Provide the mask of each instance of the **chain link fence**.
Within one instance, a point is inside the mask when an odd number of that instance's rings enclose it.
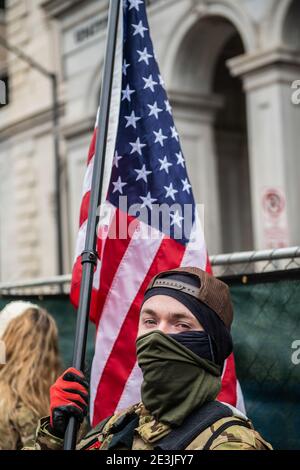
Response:
[[[300,248],[295,248],[260,252],[240,253],[212,257],[214,273],[230,286],[234,306],[235,318],[232,330],[234,341],[237,372],[244,395],[247,413],[259,431],[278,449],[300,449],[300,283]]]
[[[292,247],[290,248],[277,249],[271,250],[255,251],[217,255],[210,257],[211,264],[212,264],[215,276],[229,278],[233,276],[252,274],[272,273],[282,271],[288,271],[300,268],[300,247]]]
[[[232,332],[234,338],[237,373],[244,396],[247,413],[256,427],[269,442],[277,449],[300,449],[300,269],[300,247],[286,249],[213,256],[211,260],[214,273],[230,286],[235,314]],[[0,311],[9,300],[26,299],[38,304],[47,309],[56,319],[60,335],[60,347],[66,368],[70,365],[75,331],[76,314],[69,301],[70,276],[7,284],[0,284]],[[89,333],[87,360],[89,368],[93,354],[94,330],[91,326]]]

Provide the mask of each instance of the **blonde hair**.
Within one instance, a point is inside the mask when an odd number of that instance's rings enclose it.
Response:
[[[23,314],[12,320],[7,327],[2,338],[6,349],[6,364],[0,367],[0,418],[8,423],[14,420],[14,414],[17,405],[20,401],[39,418],[49,413],[49,389],[56,379],[61,371],[58,347],[58,331],[54,320],[45,310],[38,308],[28,308]]]

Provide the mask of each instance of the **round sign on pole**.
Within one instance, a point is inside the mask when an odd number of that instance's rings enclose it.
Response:
[[[281,248],[289,246],[289,236],[288,221],[286,209],[286,198],[282,189],[274,187],[272,188],[264,188],[262,196],[262,200],[263,218],[265,246],[267,248]]]
[[[277,218],[280,217],[284,210],[286,206],[285,196],[284,196],[283,192],[282,192],[277,189],[267,189],[263,197],[263,207],[266,214],[273,218]]]

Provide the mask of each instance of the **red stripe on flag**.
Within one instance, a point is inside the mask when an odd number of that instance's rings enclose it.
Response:
[[[82,271],[81,256],[79,256],[76,261],[73,268],[72,281],[70,291],[70,301],[77,310],[79,304],[80,292],[82,275]],[[97,289],[93,288],[91,295],[90,312],[97,312],[98,293]]]
[[[93,426],[97,425],[101,420],[114,413],[122,394],[128,378],[136,362],[136,356],[135,341],[138,329],[139,313],[145,289],[152,278],[157,273],[167,269],[171,269],[180,266],[185,250],[184,246],[173,240],[165,238],[162,242],[153,262],[135,298],[123,324],[110,356],[106,363],[105,367],[98,386],[95,401],[93,421]],[[170,253],[172,253],[172,257],[170,260]]]
[[[77,308],[79,303],[80,286],[81,282],[82,272],[81,257],[79,256],[76,260],[73,267],[72,276],[72,281],[70,291],[70,299],[72,304]]]
[[[225,371],[223,375],[222,382],[222,387],[220,392],[217,398],[217,400],[236,406],[237,400],[237,393],[236,388],[237,382],[235,366],[235,362],[233,352],[227,359],[226,364]]]
[[[88,219],[88,215],[90,198],[90,191],[86,192],[88,193],[85,193],[82,199],[82,201],[80,209],[80,215],[79,226],[81,227],[86,220]]]
[[[207,261],[205,271],[209,273],[209,274],[213,274],[212,268],[211,265],[208,254],[207,256]]]

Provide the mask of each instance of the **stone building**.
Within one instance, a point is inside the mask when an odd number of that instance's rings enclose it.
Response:
[[[300,27],[300,0],[148,0],[148,13],[155,50],[173,108],[197,202],[205,204],[205,230],[210,254],[300,244],[300,214],[298,207],[300,196]],[[81,190],[87,152],[98,106],[107,21],[108,0],[1,0],[0,5],[0,35],[58,77],[60,129],[60,193],[62,217],[63,257],[64,272],[70,272],[76,237]],[[0,77],[8,83],[8,104],[0,108],[0,281],[14,280],[55,275],[58,270],[55,162],[54,151],[51,81],[37,70],[0,45]]]

